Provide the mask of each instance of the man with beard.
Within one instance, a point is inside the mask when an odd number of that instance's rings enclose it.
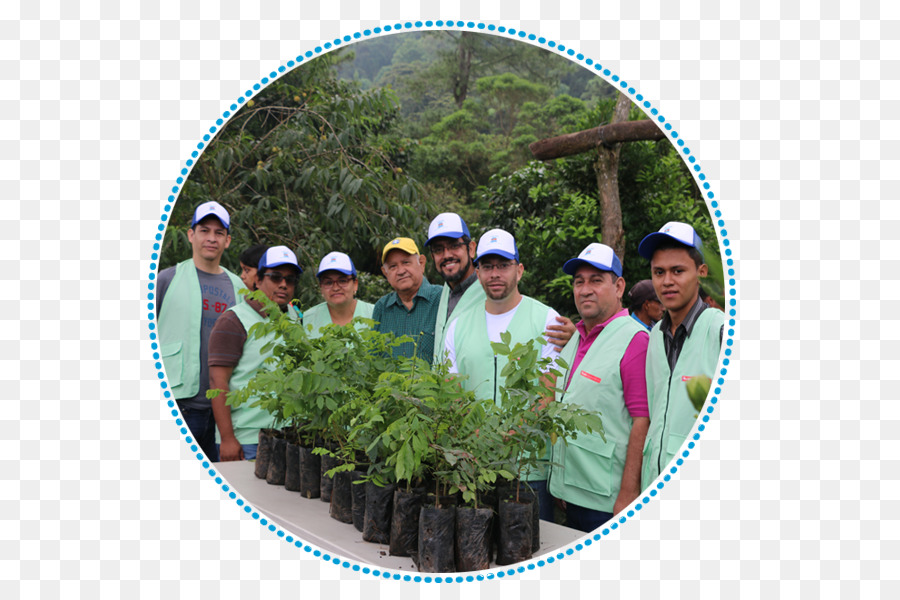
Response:
[[[157,285],[156,312],[159,324],[160,352],[172,394],[192,436],[211,462],[219,460],[215,443],[215,422],[210,402],[206,395],[209,383],[208,364],[208,341],[210,333],[221,314],[240,301],[238,291],[245,288],[239,277],[220,266],[221,258],[231,242],[229,213],[218,202],[212,201],[199,205],[195,210],[187,236],[192,248],[192,257],[160,272]]]
[[[501,342],[501,333],[508,331],[511,335],[511,346],[541,337],[558,315],[555,310],[519,292],[518,285],[524,271],[513,236],[504,230],[494,229],[484,234],[479,241],[476,254],[477,277],[485,293],[485,299],[482,304],[462,313],[451,321],[446,330],[444,347],[451,365],[451,372],[469,375],[462,385],[475,392],[478,397],[500,403],[499,387],[503,384],[502,370],[507,358],[493,354],[491,342]],[[523,476],[538,496],[540,503],[540,518],[553,521],[553,503],[546,486],[547,465],[543,464]],[[545,344],[541,351],[542,357],[556,358],[560,352],[550,344]]]
[[[430,250],[437,271],[444,280],[435,323],[435,338],[433,362],[438,363],[444,356],[443,348],[445,329],[451,315],[458,308],[458,315],[473,306],[481,305],[486,297],[482,285],[473,285],[477,280],[473,259],[475,255],[476,247],[475,241],[471,239],[468,227],[462,218],[454,213],[441,213],[431,222],[425,246]]]
[[[450,321],[451,315],[459,315],[471,308],[481,306],[485,299],[485,291],[481,285],[472,285],[478,280],[473,260],[476,255],[476,243],[471,238],[469,230],[464,220],[457,213],[443,213],[435,217],[429,226],[428,237],[425,246],[429,248],[437,271],[445,282],[438,307],[434,331],[434,353],[433,362],[436,364],[446,356],[444,349],[446,326]],[[576,328],[569,318],[558,316],[545,333],[548,342],[561,350],[572,336]]]

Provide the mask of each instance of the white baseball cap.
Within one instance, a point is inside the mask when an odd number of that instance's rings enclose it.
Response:
[[[481,236],[477,247],[475,263],[479,261],[485,256],[493,254],[501,256],[505,258],[518,261],[519,257],[517,246],[513,237],[511,234],[501,229],[492,229]]]
[[[640,255],[650,261],[656,249],[662,241],[672,240],[686,246],[695,248],[703,255],[702,242],[693,227],[685,223],[673,221],[665,224],[658,232],[649,234],[640,242],[638,250]]]
[[[191,226],[192,228],[198,223],[208,216],[214,216],[219,219],[227,231],[230,225],[230,218],[228,213],[225,208],[215,201],[209,201],[198,206],[195,210]]]
[[[319,265],[317,273],[317,277],[321,276],[323,272],[334,270],[355,277],[357,273],[354,264],[347,254],[340,252],[331,252],[322,259]]]
[[[586,264],[602,271],[609,271],[613,273],[618,277],[622,277],[622,266],[620,261],[611,247],[600,243],[591,243],[575,258],[570,259],[564,264],[563,269],[564,273],[574,275],[578,267],[582,264]]]
[[[275,246],[266,250],[259,262],[258,269],[267,268],[271,268],[283,265],[288,265],[295,266],[301,274],[303,271],[299,265],[295,253],[285,246]]]
[[[427,247],[436,237],[446,237],[456,239],[464,236],[471,237],[467,226],[463,219],[456,213],[442,213],[433,219],[429,227],[428,234],[428,238],[425,244]]]

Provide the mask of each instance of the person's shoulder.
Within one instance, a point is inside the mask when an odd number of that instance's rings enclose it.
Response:
[[[319,314],[323,310],[327,307],[327,302],[323,302],[309,308],[304,311],[304,318],[314,316]]]
[[[246,331],[239,316],[233,307],[229,307],[217,318],[211,331],[216,333],[223,332],[237,332],[237,330]]]
[[[544,303],[530,296],[522,295],[522,301],[530,303],[535,309],[539,311],[546,312],[548,320],[557,316],[559,316],[559,314],[555,309]]]
[[[361,300],[357,300],[357,303],[355,313],[362,316],[367,317],[367,318],[371,316],[374,310],[374,304]]]
[[[392,291],[384,295],[376,301],[373,306],[373,310],[383,310],[396,296],[396,292]]]
[[[177,265],[173,265],[164,269],[159,272],[157,282],[158,280],[158,285],[171,282],[175,275],[177,269]]]
[[[433,284],[424,278],[420,287],[419,294],[424,296],[430,300],[434,300],[435,298],[440,299],[443,292],[443,285],[439,285]]]

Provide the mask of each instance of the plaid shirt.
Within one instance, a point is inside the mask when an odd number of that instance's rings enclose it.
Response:
[[[394,291],[378,299],[374,307],[372,317],[377,323],[375,330],[385,333],[393,332],[396,336],[409,335],[416,339],[415,343],[405,343],[393,349],[393,357],[404,356],[411,358],[414,354],[430,362],[433,353],[435,332],[435,323],[442,290],[441,286],[434,285],[424,279],[413,300],[413,308],[409,311]]]

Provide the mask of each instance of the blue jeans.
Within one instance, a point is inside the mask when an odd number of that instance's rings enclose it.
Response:
[[[579,506],[566,501],[566,518],[568,527],[589,533],[599,528],[613,517],[613,513],[600,511]]]
[[[253,460],[257,457],[258,444],[240,444],[244,455],[244,460]],[[216,444],[217,454],[219,449],[220,444]]]
[[[219,458],[218,452],[218,448],[215,442],[215,434],[216,428],[214,416],[211,408],[203,409],[184,407],[178,406],[184,421],[196,443],[207,457],[210,462],[217,462]]]
[[[540,505],[539,513],[540,519],[550,522],[554,522],[554,505],[553,498],[549,492],[546,479],[540,481],[527,481],[528,485],[532,488],[539,501]]]

